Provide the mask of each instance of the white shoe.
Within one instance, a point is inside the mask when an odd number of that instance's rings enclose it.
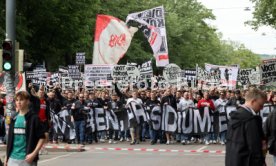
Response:
[[[117,144],[117,142],[115,141],[111,142],[114,144]]]
[[[105,143],[105,139],[100,139],[101,144],[102,143]]]
[[[221,145],[225,145],[225,142],[221,141],[220,143]]]
[[[128,142],[131,140],[128,138],[125,140]]]
[[[123,142],[124,138],[122,137],[120,140],[120,142]]]
[[[213,144],[217,144],[217,141],[215,140],[214,139]]]
[[[201,139],[199,139],[199,143],[202,144],[203,142],[203,140]]]
[[[206,139],[205,144],[205,145],[209,145],[210,144]]]
[[[166,144],[169,145],[170,143],[170,141],[167,141]]]
[[[181,144],[185,145],[186,143],[184,139],[182,142],[181,140]]]
[[[111,144],[113,144],[111,143],[113,142],[111,138],[108,143]]]
[[[187,141],[186,144],[191,144],[191,142],[189,141]]]

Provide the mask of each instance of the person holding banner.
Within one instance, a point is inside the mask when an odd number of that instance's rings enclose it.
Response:
[[[214,104],[215,104],[216,111],[219,113],[223,111],[224,111],[226,104],[227,104],[226,93],[225,91],[221,91],[220,94],[220,98],[216,100]],[[223,145],[225,144],[226,140],[226,132],[228,131],[223,131],[219,133],[220,140],[220,144]]]
[[[161,101],[157,100],[156,92],[152,91],[150,97],[150,99],[146,101],[146,108],[148,109],[146,109],[148,112],[150,116],[151,114],[151,112],[154,107],[158,105],[160,106],[160,102]],[[153,124],[151,123],[154,123],[150,121],[149,128],[150,135],[151,139],[151,145],[153,145],[157,143],[157,139],[159,135],[160,137],[160,131],[157,131],[153,129]]]
[[[227,138],[226,147],[226,157],[225,162],[226,166],[265,166],[265,157],[263,153],[263,148],[264,134],[262,128],[262,118],[258,114],[263,107],[267,99],[266,94],[259,89],[253,88],[248,91],[245,97],[245,104],[240,106],[237,111],[232,112],[230,115],[231,118],[228,124]]]
[[[73,117],[76,133],[76,139],[78,144],[80,144],[84,145],[85,129],[85,110],[86,104],[84,100],[84,96],[82,93],[78,95],[79,100],[72,104],[71,111],[72,109],[71,113]]]
[[[131,141],[130,145],[139,144],[140,136],[140,127],[142,127],[138,124],[137,123],[135,119],[134,121],[130,122],[130,129]],[[137,91],[133,91],[132,93],[132,97],[127,100],[126,107],[129,107],[130,102],[136,102],[138,104],[143,105],[142,99],[138,98],[138,93]]]
[[[54,114],[58,114],[61,110],[61,104],[60,100],[57,99],[55,95],[55,91],[53,90],[51,90],[47,95],[48,97],[46,101],[46,108],[50,113],[52,115]],[[50,129],[50,133],[52,134],[50,138],[53,142],[53,143],[57,143],[58,139],[58,134],[54,129],[53,127]],[[51,116],[51,125],[53,126],[53,117]]]
[[[169,88],[165,91],[164,96],[161,100],[161,108],[162,112],[164,111],[163,108],[164,105],[168,105],[172,106],[175,110],[177,110],[177,106],[176,99],[171,92],[171,89]],[[172,134],[173,133],[165,132],[165,133],[166,139],[166,144],[168,145],[173,142],[171,140]],[[163,141],[164,140],[160,141],[163,142]]]
[[[209,97],[209,92],[205,91],[207,92],[204,92],[203,99],[202,99],[199,101],[197,106],[199,110],[204,110],[204,107],[210,107],[208,108],[212,111],[215,111],[215,107],[213,102]],[[212,134],[212,133],[208,133],[210,134],[207,134],[204,136],[203,135],[201,139],[203,139],[203,136],[205,140],[205,144],[207,145],[211,144],[209,143],[210,139],[210,138]]]
[[[189,93],[187,92],[185,92],[183,96],[183,98],[181,98],[179,105],[179,111],[187,111],[187,109],[192,108],[194,107],[194,103],[193,101],[189,99]],[[191,137],[189,137],[191,136],[183,133],[181,135],[181,144],[185,145],[186,144],[190,144]]]

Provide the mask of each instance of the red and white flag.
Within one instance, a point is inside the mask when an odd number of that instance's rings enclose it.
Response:
[[[117,64],[119,60],[123,57],[127,50],[130,45],[132,38],[134,34],[137,30],[137,28],[131,27],[132,28],[127,27],[126,23],[115,17],[106,15],[98,15],[97,17],[96,24],[96,28],[94,40],[93,62],[93,64]]]

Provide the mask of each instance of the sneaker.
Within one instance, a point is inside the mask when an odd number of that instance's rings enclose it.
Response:
[[[198,144],[200,144],[204,143],[203,142],[202,138],[201,140],[200,138],[198,142],[200,143]]]
[[[113,143],[112,139],[110,139],[108,143],[111,144]]]
[[[128,142],[131,140],[128,138],[125,140]]]
[[[223,141],[220,142],[221,145],[225,145],[225,142]]]
[[[105,143],[105,139],[100,139],[101,144],[102,143]]]
[[[186,144],[191,144],[191,142],[190,141],[186,141]]]
[[[151,139],[151,143],[150,141],[151,145],[157,144],[156,143],[156,141],[152,140]]]
[[[182,146],[183,145],[187,144],[186,143],[185,140],[181,141]]]
[[[209,145],[210,144],[206,139],[205,144],[205,145]]]
[[[120,142],[123,142],[124,140],[123,136],[120,140]]]
[[[111,142],[114,144],[117,144],[117,142],[115,141]]]
[[[213,144],[217,144],[217,141],[215,140],[214,139]]]
[[[167,141],[166,144],[169,145],[170,143],[170,141]]]

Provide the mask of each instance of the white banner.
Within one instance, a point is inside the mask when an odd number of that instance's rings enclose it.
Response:
[[[206,71],[211,72],[216,72],[220,73],[220,86],[225,87],[229,87],[231,89],[235,89],[236,87],[237,80],[238,76],[238,72],[239,68],[238,67],[228,66],[221,66],[217,65],[205,64],[205,67]]]
[[[158,7],[143,11],[130,14],[127,17],[127,23],[131,21],[131,20],[137,22],[141,24],[139,27],[143,32],[145,36],[150,44],[154,54],[156,61],[156,66],[163,67],[170,63],[169,62],[168,50],[166,33],[165,20],[165,15],[163,6]]]

